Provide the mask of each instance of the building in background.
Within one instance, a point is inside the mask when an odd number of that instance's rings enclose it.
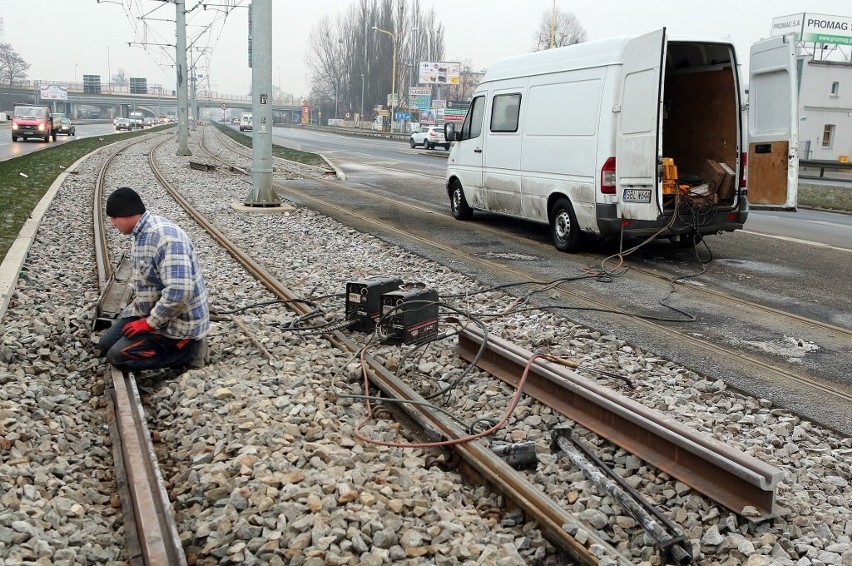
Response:
[[[802,160],[848,161],[852,155],[852,55],[852,17],[807,13],[799,13],[772,19],[772,36],[794,33],[798,51],[799,105],[799,155]]]

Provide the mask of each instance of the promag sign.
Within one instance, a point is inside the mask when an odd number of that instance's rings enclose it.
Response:
[[[801,13],[781,17],[773,18],[771,35],[774,36],[794,33],[796,41],[842,45],[852,45],[852,18],[839,16],[808,13]]]

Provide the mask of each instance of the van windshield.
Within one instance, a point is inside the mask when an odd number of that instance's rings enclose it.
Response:
[[[15,107],[14,112],[14,117],[22,118],[26,119],[39,118],[45,118],[45,109],[41,108],[33,107]]]

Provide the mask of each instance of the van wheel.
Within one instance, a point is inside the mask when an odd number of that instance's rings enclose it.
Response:
[[[573,252],[577,251],[580,245],[581,237],[580,231],[573,208],[569,200],[563,197],[557,200],[551,209],[550,218],[550,224],[552,239],[553,243],[557,250],[564,252]]]
[[[452,216],[456,219],[461,220],[467,220],[471,218],[473,214],[473,211],[466,201],[461,183],[457,180],[453,182],[451,196],[450,194]]]

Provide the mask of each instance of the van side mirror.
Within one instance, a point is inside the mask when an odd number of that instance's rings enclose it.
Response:
[[[447,142],[454,141],[458,141],[457,136],[456,138],[455,123],[449,122],[444,124],[444,129],[445,139]]]

